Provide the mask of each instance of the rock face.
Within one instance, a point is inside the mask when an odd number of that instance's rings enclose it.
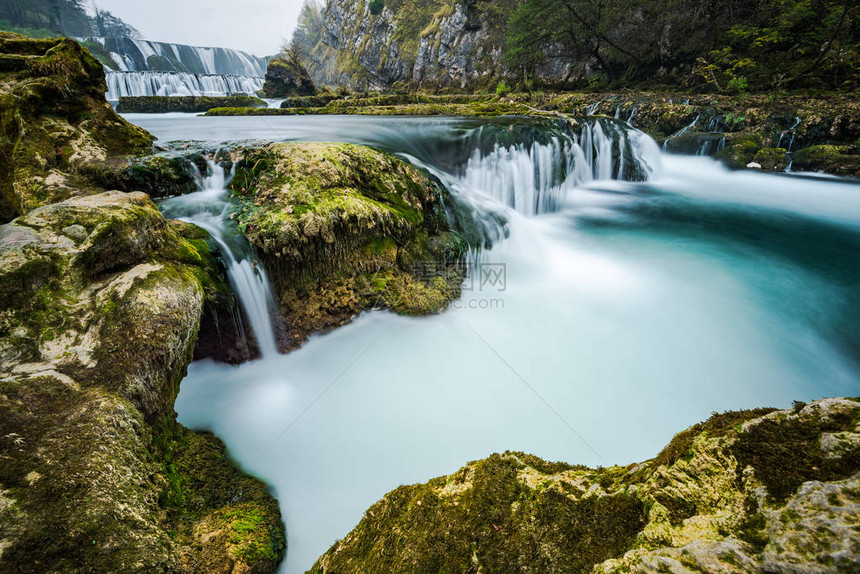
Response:
[[[151,149],[152,135],[117,116],[105,99],[106,87],[102,65],[72,40],[64,39],[31,40],[14,34],[0,33],[0,201],[0,221],[5,222],[36,207],[59,201],[80,193],[80,188],[92,186],[80,172],[87,166],[113,157],[146,152]]]
[[[501,62],[502,39],[494,37],[484,16],[476,10],[474,2],[459,0],[452,2],[423,2],[407,9],[401,7],[402,2],[386,2],[379,14],[372,14],[371,2],[356,2],[349,0],[329,0],[324,11],[325,22],[321,44],[314,50],[310,67],[317,84],[335,86],[344,85],[356,89],[387,89],[398,83],[407,85],[467,87],[490,84],[493,78],[500,77],[506,72]]]
[[[306,69],[297,59],[283,58],[275,58],[268,63],[263,90],[263,94],[269,98],[288,98],[300,96],[310,96],[316,94],[316,89],[312,80]]]
[[[235,470],[222,444],[210,435],[192,433],[175,422],[173,403],[193,350],[205,302],[215,281],[198,249],[182,235],[190,230],[187,224],[169,224],[144,193],[108,192],[38,208],[0,228],[0,396],[0,570],[7,572],[54,571],[72,572],[233,571],[273,571],[283,552],[283,530],[277,505],[261,483]]]
[[[856,534],[860,510],[860,402],[848,399],[828,399],[782,411],[766,409],[719,414],[677,435],[655,459],[625,467],[593,468],[546,462],[528,454],[508,452],[470,463],[453,475],[394,490],[369,509],[358,526],[317,561],[311,572],[562,572],[853,572],[860,568],[860,541]]]
[[[445,210],[446,202],[453,201],[439,183],[392,155],[361,146],[345,144],[276,144],[248,152],[238,164],[231,187],[240,203],[239,224],[264,261],[280,300],[281,312],[290,331],[286,347],[299,342],[310,333],[339,326],[363,309],[383,307],[407,314],[427,314],[443,310],[451,299],[458,297],[465,270],[461,260],[467,247],[464,239],[450,228]]]

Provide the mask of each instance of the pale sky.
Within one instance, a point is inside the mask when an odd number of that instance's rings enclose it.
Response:
[[[273,55],[278,52],[283,40],[289,38],[297,21],[304,0],[95,0],[98,7],[111,12],[139,30],[145,39],[203,46],[237,48],[259,56]]]

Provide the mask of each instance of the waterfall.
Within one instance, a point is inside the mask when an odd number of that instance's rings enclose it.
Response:
[[[663,150],[668,152],[668,147],[669,141],[678,137],[682,136],[686,134],[696,126],[701,116],[697,115],[693,122],[687,126],[683,128],[677,132],[669,136],[665,141],[663,145]]]
[[[491,194],[494,199],[526,215],[534,215],[555,211],[559,202],[569,196],[573,189],[593,181],[603,181],[615,179],[648,179],[660,165],[660,149],[653,140],[641,132],[610,120],[600,120],[583,125],[578,134],[555,130],[547,141],[534,141],[527,143],[495,144],[489,151],[476,147],[461,172],[458,182],[462,187]]]
[[[213,158],[209,158],[206,177],[197,172],[199,191],[188,195],[167,199],[159,204],[166,217],[191,222],[206,230],[218,245],[226,266],[229,280],[256,337],[263,358],[274,356],[278,354],[270,313],[275,307],[269,282],[264,269],[254,258],[253,250],[245,237],[240,233],[230,218],[233,212],[233,205],[229,200],[229,193],[226,187],[231,177]]]
[[[261,76],[265,75],[268,59],[254,56],[243,51],[226,48],[203,47],[152,41],[125,37],[93,37],[85,39],[97,42],[103,46],[122,71],[170,71],[214,75]]]
[[[117,101],[120,97],[137,96],[224,96],[237,93],[252,94],[262,89],[264,81],[262,77],[238,76],[146,71],[138,72],[119,72],[107,71],[106,78],[108,88],[107,97],[108,101]]]

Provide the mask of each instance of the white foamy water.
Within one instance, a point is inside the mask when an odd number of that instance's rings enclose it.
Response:
[[[471,127],[455,120],[313,119],[216,123],[173,115],[141,123],[164,139],[184,128],[192,139],[219,140],[232,128],[236,138],[351,140],[396,150],[438,173],[455,194],[482,210],[490,206],[508,213],[508,238],[481,255],[479,270],[503,270],[503,282],[466,281],[470,290],[443,315],[406,319],[387,312],[366,313],[347,326],[311,340],[297,352],[233,367],[205,361],[192,364],[175,406],[184,425],[214,430],[244,467],[274,486],[287,524],[289,550],[282,572],[303,572],[336,540],[352,530],[369,506],[393,488],[455,471],[468,461],[506,450],[523,450],[547,459],[593,465],[624,464],[653,457],[675,433],[719,410],[790,405],[791,401],[860,394],[857,362],[860,265],[857,183],[728,172],[709,159],[663,156],[637,131],[623,135],[638,146],[628,161],[642,162],[652,181],[632,184],[604,179],[620,171],[618,163],[594,163],[611,143],[606,133],[580,146],[583,156],[594,153],[578,185],[555,180],[559,163],[583,161],[564,137],[550,155],[523,142],[484,146],[451,160],[450,150],[468,139]],[[503,184],[501,173],[518,174]]]

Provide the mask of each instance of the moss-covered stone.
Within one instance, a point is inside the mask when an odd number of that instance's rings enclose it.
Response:
[[[860,567],[860,544],[856,536],[856,508],[860,498],[860,401],[845,399],[828,399],[782,411],[767,409],[718,414],[678,435],[655,459],[625,467],[591,468],[542,461],[530,455],[508,452],[470,463],[454,474],[392,491],[368,510],[359,525],[318,560],[310,572],[317,574],[341,572],[593,572],[597,573],[815,571],[850,572]]]
[[[283,98],[301,96],[313,96],[317,91],[307,71],[299,60],[293,57],[288,56],[283,58],[275,58],[269,61],[265,77],[265,81],[262,92],[265,96],[271,98]]]
[[[226,457],[223,446],[211,437],[194,434],[175,423],[173,403],[193,350],[206,300],[218,287],[208,257],[183,236],[195,236],[186,224],[169,224],[144,193],[108,192],[44,206],[0,227],[0,397],[0,554],[0,571],[127,572],[273,571],[283,552],[283,530],[276,504],[260,482],[239,472]],[[236,518],[251,513],[253,521]]]
[[[78,195],[88,186],[80,181],[79,171],[83,166],[115,156],[143,153],[150,150],[153,139],[147,132],[130,124],[117,115],[105,99],[106,84],[102,65],[74,41],[67,39],[32,40],[14,34],[0,33],[0,56],[5,64],[0,67],[0,188],[0,221],[7,221],[36,207]]]
[[[123,113],[159,113],[174,112],[201,113],[216,107],[234,107],[263,108],[267,106],[266,102],[256,97],[245,95],[219,97],[207,96],[155,96],[121,97],[117,106],[117,111]]]
[[[860,149],[851,146],[817,145],[800,150],[792,155],[793,167],[798,170],[811,171],[821,171],[834,174],[860,177]]]
[[[193,173],[193,158],[181,156],[148,155],[140,157],[116,158],[93,162],[81,168],[80,173],[84,174],[93,185],[106,189],[125,191],[142,191],[154,198],[163,198],[190,193],[198,189]]]
[[[465,240],[450,228],[444,206],[451,200],[442,186],[424,173],[389,154],[365,147],[346,144],[278,144],[247,152],[237,166],[231,185],[240,207],[237,215],[240,226],[260,254],[278,293],[291,342],[298,342],[311,332],[340,325],[363,309],[383,307],[407,314],[426,314],[440,311],[459,294],[464,272],[461,260],[467,248]]]
[[[770,171],[782,171],[787,167],[788,163],[785,148],[761,148],[754,156],[752,161],[760,165],[763,170]]]

